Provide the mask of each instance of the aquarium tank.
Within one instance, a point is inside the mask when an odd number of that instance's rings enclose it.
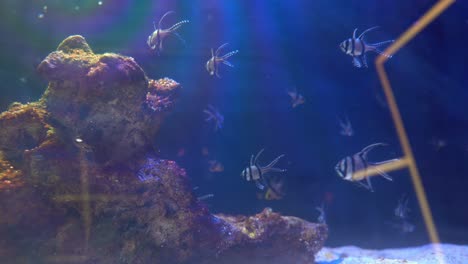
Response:
[[[290,0],[42,0],[38,1],[4,0],[0,3],[0,228],[0,264],[72,263],[197,264],[309,264],[392,263],[468,264],[468,71],[468,2],[450,0],[382,1]]]

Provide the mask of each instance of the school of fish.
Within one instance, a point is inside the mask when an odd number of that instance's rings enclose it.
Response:
[[[275,166],[285,155],[279,155],[267,165],[261,166],[258,159],[265,149],[261,149],[256,155],[252,155],[248,164],[241,172],[241,178],[247,182],[253,182],[258,189],[262,191],[258,197],[267,200],[276,200],[284,197],[284,178],[271,173],[285,173],[285,169],[276,168]],[[335,170],[339,177],[346,181],[351,182],[372,192],[374,189],[369,176],[357,180],[354,176],[357,172],[366,171],[371,167],[398,161],[398,159],[391,159],[379,162],[370,162],[367,154],[376,147],[385,146],[385,143],[374,143],[364,148],[358,152],[342,158],[335,166]],[[356,37],[357,27],[353,32],[352,37],[341,42],[339,48],[346,54],[352,57],[352,62],[355,67],[362,68],[367,68],[367,52],[373,52],[390,58],[392,57],[381,50],[384,46],[393,43],[393,39],[376,43],[368,43],[365,38],[367,33],[379,27],[371,27]],[[162,28],[162,23],[167,16],[176,12],[168,10],[159,20],[158,24],[154,24],[154,32],[148,36],[147,44],[151,50],[160,55],[163,50],[163,42],[169,36],[173,36],[185,43],[184,39],[176,32],[181,26],[188,24],[190,20],[182,20],[165,29]],[[206,63],[205,67],[209,75],[221,78],[220,65],[225,65],[234,69],[234,65],[227,60],[239,52],[235,50],[222,54],[221,53],[230,43],[224,43],[215,50],[211,48],[211,56]],[[407,232],[412,232],[415,226],[408,222],[408,199],[401,198],[394,212],[395,220],[391,225]],[[202,111],[207,115],[205,121],[213,123],[215,132],[223,129],[224,117],[212,104]],[[295,89],[287,90],[292,108],[296,108],[306,102],[306,98]],[[346,115],[345,119],[337,119],[340,129],[339,133],[344,136],[353,137],[354,131],[351,123]],[[224,171],[224,166],[217,160],[208,160],[210,173],[220,173]],[[315,209],[319,212],[318,222],[326,224],[325,207],[323,204]],[[388,174],[378,169],[378,174],[389,181],[394,180]],[[199,201],[209,198],[214,194],[210,194],[199,197]],[[142,179],[147,180],[142,171],[138,176]]]

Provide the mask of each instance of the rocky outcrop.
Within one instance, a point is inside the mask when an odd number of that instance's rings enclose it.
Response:
[[[181,85],[172,79],[151,80],[132,58],[114,54],[94,54],[82,36],[70,36],[38,66],[38,72],[50,82],[43,96],[38,102],[23,105],[16,103],[0,116],[0,243],[0,263],[63,263],[71,261],[77,263],[312,263],[316,252],[321,248],[327,235],[327,226],[310,223],[295,217],[285,217],[266,209],[255,217],[212,215],[193,194],[190,180],[185,171],[172,161],[162,159],[154,154],[151,147],[166,113],[174,107]]]

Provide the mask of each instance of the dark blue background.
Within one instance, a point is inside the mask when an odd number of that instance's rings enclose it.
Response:
[[[151,78],[171,77],[183,85],[183,92],[177,108],[168,118],[154,145],[163,158],[174,159],[187,170],[200,194],[211,193],[215,195],[208,203],[213,212],[236,214],[254,214],[267,206],[286,215],[292,215],[315,221],[318,214],[315,209],[324,199],[325,193],[332,193],[333,199],[326,210],[330,229],[329,246],[352,244],[365,247],[394,247],[429,243],[407,170],[392,173],[395,180],[392,184],[379,177],[373,179],[375,193],[368,192],[340,179],[334,171],[335,164],[342,158],[376,142],[387,142],[391,146],[377,149],[370,154],[370,159],[377,161],[400,156],[401,152],[388,109],[380,100],[384,98],[374,66],[374,55],[368,56],[369,69],[353,68],[351,58],[340,51],[337,44],[349,37],[356,26],[361,31],[376,25],[381,27],[368,35],[368,41],[375,42],[396,38],[430,8],[435,1],[338,1],[332,0],[298,1],[267,0],[261,1],[209,0],[187,1],[103,1],[102,7],[95,1],[19,1],[7,0],[1,2],[0,17],[1,88],[0,109],[5,110],[12,101],[28,102],[38,100],[48,84],[35,73],[36,65],[66,37],[73,34],[82,34],[96,52],[115,52],[134,57]],[[460,0],[393,57],[386,65],[420,171],[442,242],[468,243],[468,194],[468,90],[466,86],[468,53],[468,4]],[[255,186],[242,181],[239,175],[248,162],[250,155],[262,148],[267,149],[261,159],[264,164],[283,152],[287,156],[278,165],[287,169],[287,194],[282,201],[262,201],[257,199]],[[148,50],[146,39],[153,29],[152,22],[170,9],[177,12],[164,22],[167,27],[181,19],[190,19],[190,24],[180,27],[180,33],[187,42],[186,47],[175,39],[167,39],[164,53],[158,57]],[[399,235],[384,222],[391,220],[398,198],[404,193],[409,194],[412,220],[416,225],[415,233]],[[239,53],[230,59],[236,69],[221,66],[221,79],[210,77],[203,66],[210,57],[210,48],[215,48],[225,42],[231,43],[228,49],[238,49]],[[216,134],[212,125],[205,123],[203,111],[208,103],[218,107],[225,117],[224,129]],[[352,137],[340,136],[337,118],[346,116],[351,120],[356,134]],[[306,97],[306,104],[292,110],[286,90],[295,88]],[[208,172],[207,159],[217,159],[225,165],[225,172],[213,175]],[[439,149],[434,145],[434,141],[444,141],[447,145]],[[45,5],[49,6],[43,18],[37,18]],[[210,149],[208,158],[200,153],[203,147]],[[185,149],[186,156],[177,157],[179,149]]]

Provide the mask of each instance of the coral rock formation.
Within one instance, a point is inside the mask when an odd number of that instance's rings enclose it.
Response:
[[[15,102],[8,110],[0,115],[0,243],[0,263],[196,263],[311,263],[327,236],[326,225],[309,223],[294,217],[285,217],[266,209],[259,214],[251,217],[240,216],[212,215],[194,195],[186,172],[174,162],[158,158],[151,151],[152,142],[157,133],[166,113],[172,109],[181,87],[176,81],[169,79],[151,80],[132,58],[114,54],[94,54],[82,36],[70,36],[38,66],[38,72],[50,82],[42,98],[37,102],[24,105]]]

